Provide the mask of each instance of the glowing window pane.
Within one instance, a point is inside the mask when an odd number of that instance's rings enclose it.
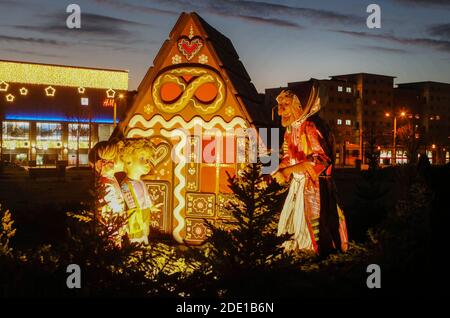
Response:
[[[36,141],[61,141],[62,139],[62,125],[58,123],[37,123],[36,127],[37,131]]]
[[[69,149],[85,148],[89,148],[89,124],[69,124],[69,139],[68,137],[69,145]]]
[[[99,124],[98,127],[98,140],[101,141],[105,141],[109,139],[114,129],[114,126],[111,124]]]
[[[29,123],[27,122],[12,122],[6,121],[2,123],[2,136],[3,140],[29,140]]]
[[[224,193],[232,193],[231,189],[229,188],[228,177],[228,173],[231,177],[236,175],[236,170],[233,166],[229,166],[227,167],[220,168],[219,175],[219,182],[220,180],[219,188],[219,192]]]
[[[201,175],[200,173],[201,179],[200,185],[201,187],[201,192],[205,192],[214,193],[216,190],[216,175],[217,171],[215,166],[211,166],[203,165],[201,168]]]

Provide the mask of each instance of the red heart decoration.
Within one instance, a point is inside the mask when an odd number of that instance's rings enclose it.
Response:
[[[185,56],[187,60],[191,60],[200,50],[203,46],[203,42],[202,42],[201,38],[196,38],[190,39],[186,37],[183,37],[178,40],[178,48],[181,53]]]

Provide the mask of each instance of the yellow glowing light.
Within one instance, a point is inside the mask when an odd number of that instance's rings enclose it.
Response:
[[[189,68],[181,68],[170,70],[159,75],[153,83],[152,94],[155,106],[161,110],[168,113],[177,113],[184,109],[187,105],[191,104],[195,109],[197,111],[202,114],[212,114],[220,109],[226,97],[226,88],[225,84],[219,75],[203,68],[195,67]],[[176,83],[178,87],[183,88],[183,94],[176,102],[170,103],[164,102],[161,96],[161,87],[167,83]],[[203,103],[193,98],[197,89],[206,83],[213,84],[216,88],[218,93],[213,102]],[[186,86],[182,81],[182,76],[192,76],[196,79],[192,81]]]
[[[125,98],[124,97],[124,94],[120,94],[119,97],[121,99]]]
[[[45,89],[46,95],[46,96],[53,97],[54,97],[56,90],[56,89],[51,86],[50,86]]]
[[[387,117],[390,117],[390,113],[385,113],[386,118]]]
[[[403,117],[407,114],[405,112],[401,112],[401,114],[399,114]]]
[[[6,95],[6,98],[7,102],[13,102],[15,98],[15,96],[11,94],[7,94],[9,95]]]
[[[9,86],[9,84],[4,81],[3,81],[1,82],[0,83],[0,91],[2,91],[6,92],[8,90]]]
[[[23,87],[19,90],[20,92],[20,94],[25,96],[26,95],[28,94],[28,89],[27,89],[24,87]]]
[[[231,122],[227,123],[223,118],[216,116],[207,122],[200,118],[196,117],[187,123],[181,116],[177,115],[167,121],[160,115],[156,115],[148,122],[141,114],[136,114],[130,120],[127,126],[131,129],[126,133],[127,138],[140,137],[148,137],[153,135],[154,131],[151,127],[154,127],[157,123],[162,125],[160,132],[164,137],[171,138],[178,138],[181,140],[174,149],[176,158],[180,159],[174,170],[174,176],[178,179],[178,183],[174,190],[174,196],[178,201],[178,205],[174,208],[173,215],[178,224],[172,233],[176,241],[183,243],[184,241],[180,232],[184,229],[185,224],[185,220],[181,213],[185,207],[186,203],[182,193],[183,189],[187,186],[185,176],[183,172],[186,165],[186,160],[182,154],[184,147],[187,143],[186,134],[174,128],[182,127],[188,129],[192,129],[196,126],[201,126],[204,130],[211,129],[219,124],[225,130],[239,127],[245,129],[247,125],[246,121],[240,117],[235,117]],[[142,125],[145,129],[138,127]]]
[[[436,147],[435,143],[434,145],[433,143],[432,148],[435,149]]]
[[[111,87],[109,90],[108,88],[107,92],[106,90],[107,98],[114,98],[116,93]]]
[[[85,88],[83,87],[78,87],[78,93],[80,94],[84,94],[85,92]]]
[[[106,70],[93,69],[76,67],[36,64],[19,62],[5,61],[0,61],[0,77],[1,81],[10,82],[32,84],[50,85],[72,87],[85,87],[103,89],[113,88],[119,90],[128,90],[128,71]]]

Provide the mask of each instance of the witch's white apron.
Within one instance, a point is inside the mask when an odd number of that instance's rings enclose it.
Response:
[[[304,174],[297,173],[293,173],[293,178],[292,178],[288,194],[281,213],[278,225],[278,235],[287,234],[293,234],[292,238],[284,243],[283,246],[287,251],[294,250],[314,250],[305,215],[304,192],[306,178]]]

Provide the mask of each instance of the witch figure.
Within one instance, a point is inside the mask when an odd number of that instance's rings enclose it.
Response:
[[[334,140],[330,130],[317,114],[322,106],[317,81],[309,81],[309,87],[300,87],[282,91],[277,97],[278,113],[281,117],[282,125],[286,130],[284,137],[282,157],[279,167],[273,176],[279,183],[290,182],[289,191],[281,213],[278,228],[278,235],[287,234],[292,234],[292,238],[283,244],[286,251],[310,250],[324,256],[335,250],[346,251],[348,242],[347,230],[344,215],[337,203],[335,187],[332,177],[334,162]],[[301,100],[302,96],[308,96],[309,91],[309,97],[302,105]]]

